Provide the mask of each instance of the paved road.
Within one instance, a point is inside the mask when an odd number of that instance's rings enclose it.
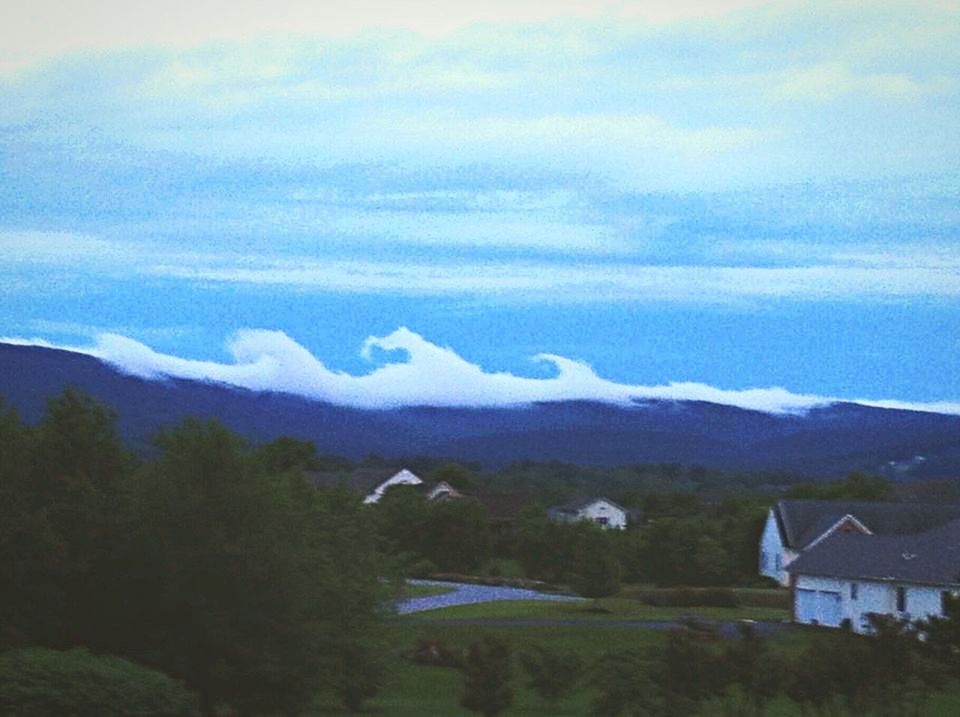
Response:
[[[579,601],[584,598],[546,593],[526,589],[490,586],[427,580],[410,580],[409,583],[417,585],[433,585],[452,588],[450,592],[437,595],[410,598],[398,602],[395,607],[398,613],[404,614],[462,605],[495,601],[516,600]]]

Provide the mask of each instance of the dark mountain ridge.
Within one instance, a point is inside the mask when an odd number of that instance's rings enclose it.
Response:
[[[867,407],[846,402],[813,409],[802,415],[777,415],[706,402],[646,400],[627,406],[585,401],[566,401],[511,408],[465,408],[413,407],[375,410],[344,407],[287,394],[257,392],[220,384],[178,379],[149,380],[128,375],[95,358],[71,352],[39,347],[0,344],[0,395],[30,423],[39,420],[48,398],[71,386],[89,393],[118,412],[120,432],[135,450],[147,451],[155,431],[189,416],[216,418],[251,441],[264,442],[284,435],[313,441],[321,453],[338,454],[356,459],[371,454],[386,456],[447,456],[497,466],[516,460],[556,460],[579,464],[676,463],[702,465],[725,470],[779,470],[811,476],[838,477],[855,470],[886,473],[897,478],[960,478],[960,416]]]

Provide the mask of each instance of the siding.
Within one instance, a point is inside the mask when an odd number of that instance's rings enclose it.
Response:
[[[794,594],[796,621],[812,623],[810,619],[804,620],[802,612],[798,610],[798,600],[802,600],[807,595],[801,591],[839,592],[841,619],[848,619],[853,629],[858,632],[867,632],[866,614],[877,613],[917,620],[923,619],[932,615],[941,615],[941,595],[945,587],[916,585],[892,582],[884,582],[798,575],[796,579],[796,590]],[[904,588],[906,596],[906,610],[902,613],[897,613],[896,596],[898,587]],[[852,597],[852,584],[856,584],[856,599]]]

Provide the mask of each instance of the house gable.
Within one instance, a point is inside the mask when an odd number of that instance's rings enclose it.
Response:
[[[363,502],[365,504],[377,503],[389,488],[400,485],[421,485],[423,482],[420,478],[407,469],[403,469],[378,485],[369,493],[364,497]]]

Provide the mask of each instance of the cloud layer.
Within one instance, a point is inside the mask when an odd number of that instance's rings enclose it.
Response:
[[[142,343],[117,334],[100,334],[92,346],[57,346],[39,339],[0,338],[3,342],[60,348],[97,357],[126,373],[148,379],[178,378],[222,383],[258,391],[283,392],[336,404],[370,409],[409,406],[467,407],[504,407],[565,400],[586,400],[625,404],[644,399],[704,401],[777,414],[799,412],[845,399],[793,393],[780,387],[726,390],[695,382],[677,382],[656,386],[622,384],[599,377],[587,363],[552,354],[539,354],[532,359],[552,366],[556,374],[548,378],[521,377],[507,372],[490,372],[462,357],[451,348],[439,346],[403,326],[388,335],[367,337],[359,353],[371,363],[380,363],[362,376],[331,370],[305,348],[281,331],[239,330],[226,345],[233,363],[192,360],[160,353]],[[960,415],[960,402],[915,403],[892,400],[852,400],[858,404]],[[392,352],[401,352],[404,358],[393,358]],[[376,361],[386,351],[385,361]]]

